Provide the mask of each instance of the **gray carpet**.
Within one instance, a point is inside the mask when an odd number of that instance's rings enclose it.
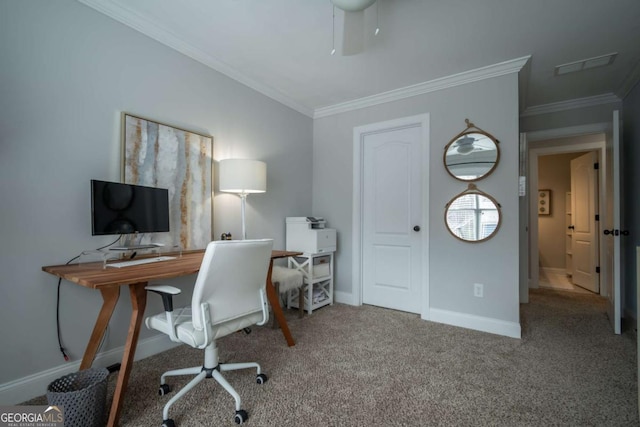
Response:
[[[270,378],[264,386],[256,385],[254,370],[224,373],[243,399],[243,408],[249,412],[249,426],[639,426],[637,402],[636,339],[634,330],[617,337],[610,332],[604,299],[595,296],[548,290],[531,291],[531,303],[521,306],[523,338],[519,340],[423,321],[416,315],[369,306],[355,307],[338,304],[323,308],[300,320],[294,311],[286,313],[297,346],[288,349],[280,331],[264,327],[254,327],[251,334],[238,333],[220,340],[221,361],[258,361]],[[160,375],[165,370],[202,364],[202,351],[182,346],[136,363],[132,372],[121,418],[123,426],[160,426],[162,406],[171,396],[156,396]],[[179,426],[233,426],[234,402],[212,379],[205,382],[172,407],[171,416]],[[189,379],[181,377],[170,381],[176,390]],[[110,392],[115,381],[110,378]]]

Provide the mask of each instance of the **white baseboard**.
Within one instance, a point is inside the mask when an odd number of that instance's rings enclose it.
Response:
[[[519,323],[506,321],[485,317],[439,309],[430,308],[430,320],[436,322],[494,334],[521,339],[521,327]]]
[[[521,338],[521,328],[519,323],[514,322],[510,322],[484,317],[438,309],[431,308],[429,321],[433,321],[438,323],[442,323],[495,334],[515,338]],[[334,292],[334,298],[335,302],[342,303],[355,306],[360,305],[355,303],[353,294],[341,292]]]
[[[46,394],[46,390],[48,385],[55,380],[70,373],[78,371],[81,360],[67,363],[62,365],[5,383],[0,385],[0,405],[15,405],[39,396]],[[136,349],[135,358],[136,361],[162,352],[179,345],[167,339],[166,335],[158,335],[139,341]],[[121,362],[124,351],[124,346],[98,354],[93,363],[93,367],[104,367]]]
[[[348,293],[336,291],[335,293],[334,291],[334,301],[338,303],[342,303],[344,304],[356,306],[359,305],[354,300],[354,296],[352,293]]]

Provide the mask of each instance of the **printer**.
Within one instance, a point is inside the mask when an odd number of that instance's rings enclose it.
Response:
[[[286,250],[291,251],[297,251],[310,254],[319,253],[328,253],[336,251],[336,230],[332,229],[326,228],[326,222],[322,217],[286,217]]]

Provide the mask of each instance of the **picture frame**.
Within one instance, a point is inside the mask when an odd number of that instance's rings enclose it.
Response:
[[[551,215],[551,190],[547,189],[538,190],[538,215]]]
[[[127,183],[169,189],[170,231],[141,237],[139,244],[156,243],[187,250],[192,249],[203,249],[213,238],[213,136],[207,135],[173,126],[128,113],[122,112],[122,182]]]

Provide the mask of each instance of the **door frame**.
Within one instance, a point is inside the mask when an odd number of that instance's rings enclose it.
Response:
[[[607,193],[605,185],[606,165],[606,139],[605,134],[611,125],[607,123],[599,123],[597,124],[555,129],[526,133],[529,144],[529,194],[537,194],[538,188],[538,156],[578,152],[597,151],[600,165],[598,173],[598,189],[599,193],[598,204],[600,219],[599,224],[605,223]],[[535,289],[539,287],[539,270],[537,204],[535,198],[530,198],[529,209],[530,222],[529,227],[529,262],[530,268],[529,289]],[[572,137],[586,136],[592,134],[603,134],[603,139],[599,142],[592,142],[568,144],[563,144],[562,141],[547,142],[548,140]],[[600,244],[598,251],[599,264],[601,268],[600,278],[605,277],[602,269],[606,266],[606,253],[604,245]],[[604,289],[601,282],[599,295],[603,295]]]
[[[422,198],[421,203],[422,209],[421,232],[422,256],[421,319],[430,320],[429,309],[429,165],[429,136],[430,132],[429,123],[430,115],[426,113],[412,116],[354,127],[353,132],[353,173],[352,240],[353,244],[352,253],[353,301],[356,306],[362,306],[363,287],[362,274],[362,240],[363,236],[362,225],[363,199],[363,158],[364,152],[363,147],[365,136],[376,133],[401,129],[409,127],[420,126],[422,130],[421,140],[422,158]]]

